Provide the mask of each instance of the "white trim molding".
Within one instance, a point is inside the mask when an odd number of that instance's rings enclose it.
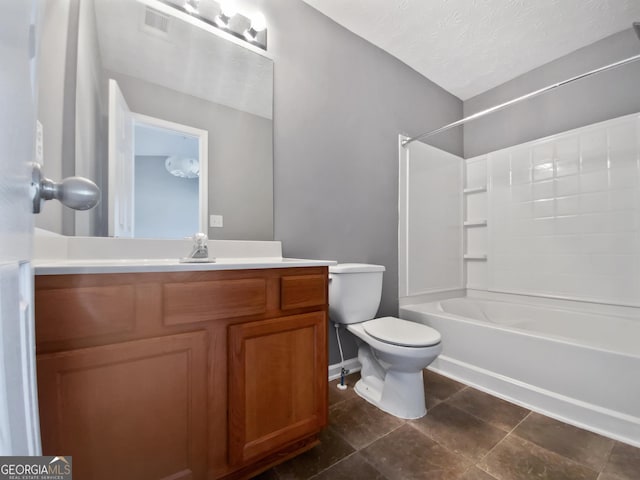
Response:
[[[606,436],[640,448],[640,418],[618,412],[543,389],[446,356],[440,355],[432,364],[429,369],[485,392],[568,424]],[[425,395],[430,395],[428,389]]]

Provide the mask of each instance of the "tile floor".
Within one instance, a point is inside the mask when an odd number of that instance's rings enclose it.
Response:
[[[350,388],[344,392],[335,388],[336,382],[331,382],[329,388],[330,424],[321,435],[321,445],[256,477],[260,480],[394,480],[398,479],[459,480],[518,480],[522,479],[585,480],[640,480],[640,449],[594,434],[535,413],[429,371],[425,371],[428,415],[420,419],[405,421],[382,412],[357,396],[352,388],[359,376],[351,375],[347,379]]]

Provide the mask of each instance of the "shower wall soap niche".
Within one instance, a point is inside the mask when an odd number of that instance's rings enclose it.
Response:
[[[487,212],[487,186],[486,157],[466,160],[465,179],[466,188],[463,189],[464,209],[463,225],[464,229],[464,251],[463,260],[468,261],[485,261],[487,257],[487,233],[488,229]]]

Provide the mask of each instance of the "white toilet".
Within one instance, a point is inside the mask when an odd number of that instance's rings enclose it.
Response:
[[[404,419],[420,418],[426,414],[425,398],[422,372],[441,352],[441,336],[436,330],[425,325],[392,317],[374,318],[380,304],[384,266],[363,264],[340,264],[329,267],[329,302],[330,320],[339,324],[346,324],[348,330],[360,339],[358,357],[361,367],[361,379],[356,383],[355,390],[359,396],[386,412]]]

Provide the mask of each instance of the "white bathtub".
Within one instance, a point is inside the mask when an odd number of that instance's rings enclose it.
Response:
[[[443,349],[441,356],[431,365],[433,369],[484,390],[567,422],[640,447],[640,316],[637,309],[612,309],[613,313],[606,313],[602,307],[598,313],[558,307],[561,302],[546,306],[464,297],[400,307],[400,317],[428,325],[441,332]]]

